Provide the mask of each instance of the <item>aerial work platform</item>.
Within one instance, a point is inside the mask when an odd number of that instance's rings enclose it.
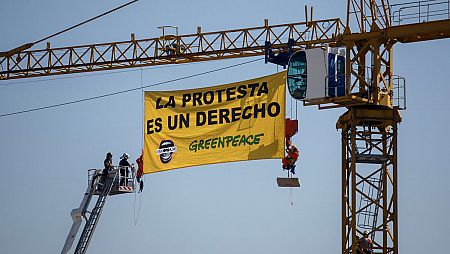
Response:
[[[114,195],[132,193],[135,191],[135,184],[134,180],[136,176],[135,171],[132,167],[131,170],[131,175],[127,176],[121,176],[119,173],[121,169],[128,170],[128,167],[123,167],[120,166],[116,167],[108,173],[108,177],[113,177],[117,172],[117,177],[115,177],[109,194],[110,196]],[[103,173],[103,169],[89,169],[88,172],[88,185],[91,185],[93,180],[97,177],[101,177]],[[94,191],[93,195],[101,195],[101,185],[99,185]]]
[[[73,223],[65,242],[63,249],[60,253],[64,254],[68,253],[71,249],[84,218],[85,220],[85,224],[81,235],[78,240],[74,253],[77,254],[85,254],[97,224],[99,220],[108,196],[121,194],[132,193],[135,191],[135,169],[131,166],[131,172],[129,171],[129,167],[118,167],[115,167],[106,174],[104,174],[103,169],[92,169],[88,170],[88,186],[81,203],[79,207],[72,210],[70,214],[72,218]],[[93,208],[89,211],[88,208],[94,195],[98,197]]]

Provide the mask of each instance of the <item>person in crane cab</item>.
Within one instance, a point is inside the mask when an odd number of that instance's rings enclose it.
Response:
[[[125,153],[119,158],[121,159],[119,163],[120,173],[121,178],[120,182],[120,186],[126,186],[128,183],[129,172],[129,168],[134,168],[134,163],[130,165],[130,164],[128,161],[129,155],[126,153]]]
[[[290,140],[288,140],[286,144],[286,151],[287,155],[282,159],[282,165],[284,170],[291,170],[289,171],[293,174],[295,174],[295,164],[298,159],[299,155],[299,152],[295,145],[294,146]]]

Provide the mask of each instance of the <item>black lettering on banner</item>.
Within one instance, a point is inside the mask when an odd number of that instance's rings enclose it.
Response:
[[[280,105],[276,102],[271,102],[268,106],[268,115],[271,117],[275,117],[279,115],[280,113]],[[275,111],[272,110],[275,109]]]
[[[229,114],[230,113],[228,109],[219,109],[219,123],[222,124],[225,122],[228,123],[230,123]]]
[[[209,111],[208,112],[208,125],[213,125],[217,124],[217,120],[214,119],[217,119],[217,110],[211,110]]]
[[[257,95],[257,96],[261,96],[263,94],[268,94],[268,91],[267,82],[263,82],[259,88]]]
[[[170,106],[170,107],[175,108],[175,103],[174,96],[170,96],[169,99],[168,103],[164,106],[166,108]]]
[[[183,126],[186,128],[190,128],[189,127],[190,120],[189,122],[190,117],[190,113],[185,113],[187,114],[180,114],[180,125],[179,127],[180,129],[184,127]]]
[[[197,106],[197,102],[200,107],[202,105],[201,96],[202,98],[202,93],[200,92],[197,92],[193,93],[193,106]]]
[[[266,104],[264,103],[262,103],[261,106],[259,104],[255,104],[254,107],[254,118],[258,118],[258,113],[261,113],[261,118],[265,118],[265,110]]]
[[[188,103],[191,99],[191,94],[183,94],[182,103],[182,107],[186,107],[187,101]]]
[[[156,109],[166,108],[170,107],[175,108],[175,103],[174,96],[170,96],[168,102],[163,105],[162,106],[161,100],[162,102],[162,98],[161,97],[157,98],[156,103]]]
[[[147,135],[149,134],[153,134],[154,132],[153,127],[154,119],[149,119],[151,120],[147,120]]]
[[[181,114],[167,117],[167,121],[169,129],[170,130],[174,130],[177,128],[178,128],[182,129],[184,125],[185,128],[189,128],[189,113],[185,114]]]
[[[226,91],[226,101],[230,101],[235,99],[235,91],[236,87],[229,87],[231,88],[227,88]]]
[[[221,103],[222,101],[222,93],[226,90],[224,89],[220,89],[216,91],[217,93],[218,98],[218,102]]]
[[[168,128],[169,130],[173,130],[177,128],[178,120],[178,115],[173,115],[175,116],[168,116]]]
[[[147,120],[147,135],[150,134],[152,134],[156,132],[160,132],[162,129],[162,118],[155,118],[157,119],[153,119]],[[155,126],[157,127],[154,127]]]
[[[212,91],[208,91],[203,94],[203,100],[204,104],[209,105],[214,102],[214,92]]]
[[[253,97],[254,95],[255,90],[259,85],[259,83],[251,83],[253,84],[248,84],[248,87],[252,89],[250,93],[250,96]]]
[[[156,129],[155,127],[155,132],[160,132],[162,129],[162,118],[157,118],[155,121]]]
[[[161,102],[161,97],[158,97],[156,101],[156,109],[160,109],[164,107],[160,104]]]
[[[201,112],[197,112],[196,117],[196,126],[201,126],[205,125],[206,121],[206,114],[207,113],[199,111]]]
[[[252,116],[251,111],[250,113],[248,112],[252,110],[252,107],[250,106],[246,106],[243,111],[242,116],[243,119],[250,119]]]
[[[241,107],[234,107],[236,108],[232,108],[231,111],[232,118],[231,121],[232,122],[238,121],[240,118],[241,113],[240,110],[241,112]]]
[[[237,96],[238,99],[242,99],[243,98],[247,95],[246,87],[245,85],[241,85],[239,86],[238,86],[237,90],[239,94]]]
[[[244,120],[279,116],[281,112],[281,107],[279,103],[275,101],[270,102],[261,102],[250,105],[242,102],[240,107],[224,108],[217,107],[213,109],[206,107],[195,112],[195,125],[199,127],[208,125],[209,126],[220,124],[227,124]],[[241,100],[247,97],[258,96],[263,96],[269,93],[268,82],[260,82],[262,83],[237,84],[236,86],[215,90],[200,92],[194,92],[183,94],[181,100],[181,106],[185,108],[189,106],[201,106],[210,105],[227,101]],[[158,132],[165,128],[172,130],[190,127],[190,113],[180,113],[167,116],[167,119],[157,118],[148,120],[146,124],[146,130],[147,134],[152,134]],[[255,136],[251,136],[235,141],[235,136],[230,136],[230,138],[226,137],[209,140],[207,144],[203,143],[200,145],[211,147],[230,145],[236,146],[236,142],[239,146],[247,144],[259,143],[259,137]],[[156,98],[156,109],[171,108],[177,107],[174,95],[170,96]]]

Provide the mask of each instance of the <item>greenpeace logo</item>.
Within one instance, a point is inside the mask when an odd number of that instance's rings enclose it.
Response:
[[[172,155],[177,151],[177,147],[175,145],[173,141],[169,140],[163,140],[160,144],[159,148],[156,151],[156,155],[159,155],[160,157],[161,162],[165,164],[169,163],[172,159]]]
[[[156,154],[159,155],[166,153],[173,153],[177,151],[177,147],[175,146],[171,147],[158,149],[156,150]]]

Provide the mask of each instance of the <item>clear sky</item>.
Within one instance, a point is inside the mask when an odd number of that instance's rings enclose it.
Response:
[[[93,253],[225,254],[232,253],[339,253],[341,246],[341,191],[340,132],[335,129],[335,122],[344,109],[320,111],[313,107],[299,109],[300,132],[294,139],[303,154],[297,170],[303,187],[292,190],[293,205],[289,204],[290,190],[277,188],[275,179],[282,174],[279,160],[268,160],[211,165],[147,175],[138,223],[134,224],[135,195],[114,196],[108,199],[88,252]],[[0,153],[2,180],[0,186],[0,253],[60,253],[71,224],[70,210],[78,207],[86,188],[87,169],[101,168],[105,153],[113,152],[115,164],[122,152],[128,152],[134,160],[142,147],[142,93],[138,91],[74,105],[8,117],[0,118]],[[394,73],[407,77],[407,110],[402,112],[403,122],[399,126],[399,247],[401,253],[439,253],[444,249],[450,235],[450,194],[448,156],[450,137],[448,131],[450,102],[447,98],[450,91],[448,82],[450,39],[406,45],[396,44],[394,55]],[[53,47],[128,40],[132,32],[139,38],[152,38],[160,35],[157,27],[163,25],[179,26],[180,34],[193,33],[201,25],[205,32],[262,25],[265,18],[272,24],[304,21],[304,4],[314,5],[315,18],[345,18],[346,1],[225,1],[156,1],[142,0],[123,10],[51,40]],[[41,38],[124,3],[118,0],[42,1],[0,0],[1,52]],[[0,82],[0,114],[74,100],[141,86],[141,73],[138,69],[123,73],[103,72],[99,75],[66,75],[64,79],[42,78]],[[154,90],[185,89],[226,83],[270,74],[278,71],[275,66],[259,62],[165,85]],[[250,59],[238,59],[168,67],[143,69],[142,84],[147,85],[245,61]],[[44,42],[35,48],[46,47]]]

